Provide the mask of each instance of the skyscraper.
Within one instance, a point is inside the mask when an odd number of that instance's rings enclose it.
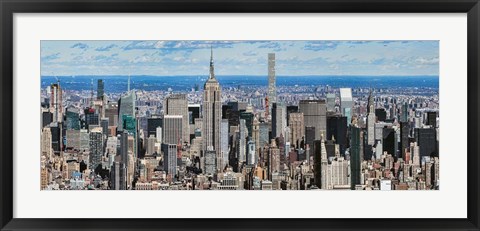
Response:
[[[102,79],[99,79],[97,83],[97,99],[102,100],[104,99],[104,83]]]
[[[433,127],[434,128],[438,127],[437,126],[437,120],[436,122],[437,116],[437,112],[431,111],[432,112],[427,112],[427,116],[426,125],[429,125]]]
[[[229,142],[228,125],[228,120],[226,119],[222,119],[221,126],[221,134],[220,132],[221,138],[221,146],[222,158],[219,160],[217,160],[217,166],[219,170],[223,170],[228,163],[229,145],[228,140]]]
[[[63,108],[62,91],[59,80],[57,83],[51,84],[50,105],[50,111],[53,115],[53,122],[63,122]]]
[[[314,141],[314,175],[315,183],[318,187],[322,189],[326,189],[328,176],[327,175],[327,154],[324,139],[322,135],[321,140],[318,140]]]
[[[163,143],[168,144],[177,144],[179,139],[181,139],[182,135],[183,117],[184,116],[178,115],[165,115],[163,119],[163,126],[162,130],[163,134],[162,137],[163,139]]]
[[[327,105],[327,111],[334,112],[335,112],[335,108],[336,102],[335,103],[336,97],[337,96],[333,93],[328,93],[327,95],[326,93]]]
[[[203,150],[215,150],[217,159],[221,158],[222,152],[220,142],[220,130],[222,117],[221,112],[222,114],[221,89],[219,83],[215,77],[214,72],[213,53],[213,49],[211,53],[210,66],[210,73],[209,77],[204,86],[203,101],[203,129],[202,133],[203,141]]]
[[[362,139],[362,134],[361,128],[360,128],[353,126],[351,128],[350,153],[350,161],[351,183],[351,189],[354,190],[356,185],[362,184],[361,183],[361,165],[362,159],[361,161],[362,148],[361,146],[363,142],[362,143],[361,137]]]
[[[277,102],[276,83],[275,64],[275,53],[269,53],[268,56],[268,94],[269,106],[270,110],[272,108],[272,104]]]
[[[135,92],[131,91],[130,90],[127,94],[121,97],[120,98],[118,103],[119,107],[118,112],[118,121],[119,119],[117,130],[119,131],[123,131],[123,123],[122,119],[124,115],[129,115],[133,117],[135,117],[135,104],[136,96]]]
[[[161,147],[164,154],[164,158],[163,167],[165,172],[173,178],[176,174],[177,170],[177,145],[175,144],[162,144]]]
[[[374,126],[376,118],[375,113],[375,111],[372,93],[371,90],[368,99],[368,107],[367,126],[367,144],[370,145],[374,145],[375,141],[375,128]]]
[[[66,113],[66,129],[76,130],[80,130],[80,125],[79,110],[76,108],[71,106],[67,108]]]
[[[405,157],[406,151],[406,149],[410,147],[409,139],[410,127],[409,122],[400,122],[400,141],[401,145],[400,146],[401,148],[400,153],[403,160],[406,160],[406,155]]]
[[[315,137],[320,138],[321,134],[326,134],[326,100],[301,100],[299,104],[299,111],[304,114],[304,120],[305,126],[310,127],[315,127]]]
[[[181,138],[182,142],[190,143],[190,138],[189,120],[188,103],[187,98],[185,94],[175,94],[168,96],[165,101],[164,106],[165,115],[178,115],[182,116],[182,134]]]
[[[350,125],[352,117],[353,109],[353,101],[351,88],[340,88],[340,102],[341,112],[343,115],[347,117],[347,126]]]
[[[282,134],[285,138],[285,128],[287,127],[286,120],[286,109],[285,105],[281,102],[277,103],[273,103],[272,112],[272,135],[275,139],[275,137],[280,137]]]
[[[335,140],[335,143],[339,145],[341,155],[345,155],[345,151],[348,146],[347,131],[347,118],[344,116],[338,115],[334,115],[332,116],[328,116],[327,119],[327,128],[326,139],[329,140]]]
[[[383,151],[388,153],[395,157],[397,157],[396,152],[396,142],[397,142],[394,129],[390,127],[384,127],[382,132],[383,136],[382,139]]]
[[[248,130],[246,126],[245,121],[244,119],[240,119],[238,142],[238,146],[237,149],[238,153],[237,155],[239,164],[240,163],[242,163],[246,161],[246,157],[247,139],[246,141],[247,134],[247,130]]]
[[[303,113],[290,113],[289,117],[289,125],[291,132],[291,140],[290,138],[291,145],[295,145],[295,148],[299,148],[301,140],[305,135],[305,128],[304,117]]]
[[[415,139],[419,147],[420,161],[422,161],[422,158],[426,156],[437,156],[438,158],[437,144],[436,129],[434,128],[418,128],[416,129],[415,130]]]
[[[103,137],[102,128],[98,127],[93,129],[90,132],[90,153],[89,168],[93,170],[99,165],[101,164],[103,152]]]

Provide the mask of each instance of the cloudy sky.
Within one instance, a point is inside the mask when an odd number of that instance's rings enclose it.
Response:
[[[213,46],[215,69],[216,75],[267,75],[267,53],[276,53],[276,71],[279,76],[286,75],[290,76],[301,75],[439,75],[439,41],[41,41],[41,74],[62,76],[77,75],[154,75],[162,76],[183,75],[208,75],[210,50]]]

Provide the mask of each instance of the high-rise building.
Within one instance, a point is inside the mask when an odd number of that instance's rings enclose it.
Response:
[[[313,150],[314,139],[315,141],[317,138],[315,134],[315,127],[307,126],[305,128],[305,140],[304,142],[306,147],[307,143],[309,147]],[[304,149],[306,149],[305,146]],[[318,138],[320,138],[319,136]]]
[[[100,121],[100,125],[102,129],[103,134],[106,136],[108,136],[109,132],[109,128],[108,130],[109,124],[109,119],[107,118],[102,118]]]
[[[208,175],[213,175],[216,173],[217,167],[217,161],[216,154],[215,150],[206,150],[204,154],[204,158],[205,164],[204,162],[205,170],[205,174]]]
[[[315,137],[319,138],[323,133],[325,136],[327,127],[326,120],[326,104],[325,100],[301,100],[299,104],[299,112],[304,113],[304,120],[305,126],[310,127],[315,127]]]
[[[239,133],[238,140],[238,144],[237,149],[238,153],[237,155],[239,164],[240,163],[242,163],[246,161],[246,152],[247,144],[246,142],[248,130],[245,124],[245,120],[241,119],[240,118]]]
[[[415,131],[415,139],[419,147],[420,161],[423,157],[427,156],[431,156],[438,157],[439,155],[437,147],[437,136],[436,129],[434,128],[416,128]]]
[[[396,147],[397,146],[396,143],[397,141],[394,128],[388,127],[384,127],[383,130],[383,136],[382,140],[383,152],[388,152],[386,153],[390,154],[395,157],[397,156]]]
[[[105,117],[109,118],[110,126],[118,126],[118,106],[118,102],[108,102],[105,107]]]
[[[272,174],[278,172],[280,172],[280,167],[281,163],[280,156],[280,150],[277,146],[275,139],[272,139],[270,143],[271,143],[269,150],[269,154],[268,165],[269,174],[268,178],[271,179],[272,179]]]
[[[93,170],[97,167],[97,166],[101,164],[103,153],[103,133],[101,128],[95,128],[90,131],[90,149],[89,168]]]
[[[53,114],[49,111],[42,111],[42,128],[48,125],[53,122]],[[48,109],[43,109],[46,110]]]
[[[182,116],[182,134],[181,139],[182,143],[190,143],[190,136],[189,121],[188,102],[187,98],[185,94],[175,94],[168,96],[165,101],[164,106],[165,115],[178,115]]]
[[[250,139],[247,143],[247,152],[246,163],[249,165],[255,165],[257,163],[256,152],[255,142],[251,140]]]
[[[383,108],[378,108],[376,109],[375,110],[375,115],[378,121],[381,122],[385,122],[386,120],[386,110]]]
[[[401,147],[400,153],[403,160],[407,160],[404,158],[406,158],[405,153],[406,155],[406,149],[410,147],[409,136],[410,131],[410,126],[409,122],[400,122],[400,149]]]
[[[221,170],[223,170],[228,163],[229,145],[229,140],[228,125],[228,120],[226,119],[222,119],[221,126],[221,133],[220,131],[221,139],[221,146],[222,158],[218,160],[217,161],[217,167]]]
[[[76,108],[72,107],[68,107],[66,110],[66,129],[75,130],[80,130],[80,123],[79,110]]]
[[[151,135],[150,135],[147,140],[147,146],[146,153],[152,155],[154,152],[155,154],[155,146],[156,140],[155,136]]]
[[[431,127],[436,128],[437,126],[437,120],[436,122],[437,116],[437,112],[431,111],[429,112],[427,112],[427,118],[426,125],[430,125]]]
[[[361,156],[363,151],[362,150],[362,134],[361,128],[360,128],[353,126],[351,128],[350,151],[350,165],[351,185],[351,189],[354,190],[356,185],[362,184],[361,183],[361,164],[362,160]]]
[[[89,130],[90,130],[90,126],[94,127],[96,126],[92,126],[93,125],[99,125],[100,120],[99,116],[96,112],[94,108],[87,108],[84,110],[85,120],[85,128]]]
[[[164,160],[163,162],[164,166],[164,171],[173,178],[176,174],[177,172],[177,145],[175,144],[167,144],[163,143],[161,147],[164,155]]]
[[[341,112],[343,115],[347,117],[347,126],[350,125],[352,117],[353,109],[353,103],[352,92],[351,88],[340,88],[340,104]]]
[[[97,99],[102,100],[104,99],[104,83],[102,79],[98,79],[97,86]]]
[[[53,152],[52,145],[52,136],[51,129],[47,127],[42,129],[41,140],[41,154],[49,159],[52,159]]]
[[[321,189],[326,189],[327,187],[327,181],[328,177],[327,170],[327,155],[326,151],[325,142],[322,135],[321,140],[315,140],[314,143],[314,150],[313,154],[314,162],[314,174],[315,184]]]
[[[402,110],[401,115],[400,122],[408,122],[408,114],[409,106],[407,102],[405,102],[402,106]]]
[[[195,120],[196,119],[200,118],[200,104],[189,104],[188,106],[189,120],[189,124],[194,124]]]
[[[52,148],[55,155],[59,156],[62,149],[62,131],[61,127],[58,126],[61,124],[53,123],[55,124],[51,124],[50,128],[51,132],[52,142]]]
[[[270,136],[269,137],[270,124],[265,122],[259,124],[259,144],[258,148],[264,147],[264,146],[269,144]]]
[[[213,54],[213,50],[212,50],[210,62],[210,73],[209,77],[204,86],[203,101],[203,113],[202,111],[203,119],[203,129],[202,133],[203,141],[203,150],[215,150],[217,159],[221,158],[222,153],[220,139],[220,135],[222,115],[221,89],[219,83],[215,77],[214,71]]]
[[[277,102],[276,82],[275,63],[275,53],[269,53],[268,56],[268,94],[269,106],[270,110],[272,108],[272,104]],[[269,114],[271,114],[270,111]]]
[[[274,137],[278,137],[282,136],[285,137],[285,128],[287,127],[286,120],[286,109],[285,105],[281,102],[277,103],[273,103],[272,110],[272,136]]]
[[[299,148],[300,147],[300,143],[302,139],[305,135],[305,128],[304,117],[303,113],[290,113],[289,118],[289,126],[291,133],[291,137],[290,141],[291,145],[295,146],[295,148]]]
[[[59,80],[57,83],[51,84],[50,88],[51,92],[50,97],[50,111],[53,115],[53,122],[63,122],[63,106],[62,91]]]
[[[118,120],[120,120],[117,127],[117,131],[123,131],[123,124],[122,119],[124,115],[128,115],[134,117],[135,119],[135,107],[136,95],[134,91],[128,91],[126,95],[120,97],[118,104],[119,105],[118,112]]]
[[[129,146],[128,137],[128,133],[127,131],[123,131],[122,133],[117,136],[117,137],[120,142],[119,141],[120,146],[120,150],[117,151],[117,154],[119,154],[122,162],[125,167],[128,165],[128,154]]]
[[[336,95],[333,93],[328,93],[327,95],[326,93],[327,105],[327,111],[331,112],[335,112],[336,100]]]
[[[376,121],[375,111],[373,99],[372,92],[370,91],[368,103],[368,107],[367,126],[367,144],[373,146],[375,143],[375,129],[374,125]]]
[[[159,117],[152,117],[147,119],[147,136],[154,135],[156,136],[157,128],[163,126],[163,119]]]
[[[339,115],[333,115],[327,117],[327,128],[326,139],[329,140],[335,140],[335,143],[339,145],[341,155],[345,154],[345,151],[348,146],[347,131],[347,117]]]
[[[248,130],[248,137],[252,137],[253,127],[253,123],[254,117],[253,113],[249,112],[240,112],[240,119],[244,119],[245,120],[245,124]]]
[[[179,115],[165,115],[163,119],[163,124],[162,129],[163,135],[163,143],[168,144],[177,144],[179,139],[180,140],[182,136],[183,116]]]

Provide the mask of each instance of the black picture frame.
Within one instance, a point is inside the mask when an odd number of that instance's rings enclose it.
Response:
[[[0,171],[0,227],[4,230],[61,230],[66,229],[89,230],[186,230],[190,229],[201,230],[317,230],[389,229],[406,230],[479,230],[479,171],[478,112],[480,99],[478,93],[480,89],[479,80],[479,46],[480,6],[478,0],[339,0],[254,0],[145,0],[139,1],[129,0],[0,0],[1,20],[1,60],[0,65],[1,75],[1,109],[0,130],[1,134]],[[468,14],[468,121],[468,200],[468,218],[464,219],[337,219],[23,219],[13,218],[13,134],[17,132],[13,129],[13,13],[85,13],[151,13],[155,12],[182,13],[332,13],[431,13],[462,12]]]

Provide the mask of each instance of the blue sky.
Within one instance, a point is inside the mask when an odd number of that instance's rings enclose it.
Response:
[[[291,76],[300,75],[439,75],[439,41],[433,41],[41,41],[41,75],[48,75],[151,75],[167,76],[176,75],[208,75],[210,50],[213,46],[215,69],[216,75],[267,75],[267,53],[276,53],[276,72],[278,76],[287,75]]]

